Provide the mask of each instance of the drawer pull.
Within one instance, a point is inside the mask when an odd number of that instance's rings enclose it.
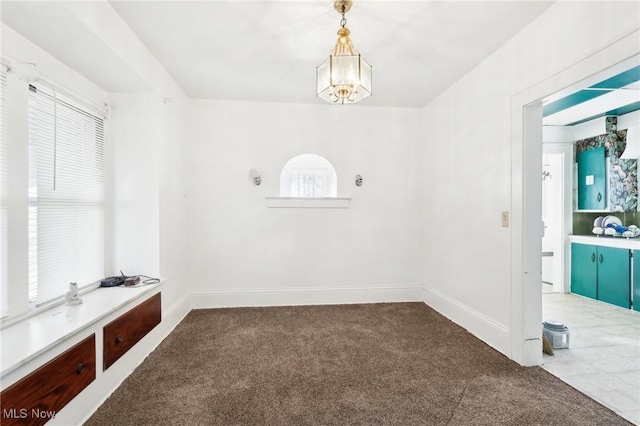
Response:
[[[120,344],[123,343],[124,339],[121,335],[117,335],[116,338],[116,344]]]
[[[75,373],[79,375],[83,372],[84,368],[84,366],[81,362],[76,369],[75,372]]]

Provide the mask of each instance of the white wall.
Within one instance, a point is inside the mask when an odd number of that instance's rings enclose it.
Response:
[[[416,150],[416,129],[419,110],[386,108],[346,107],[213,101],[190,101],[188,112],[189,134],[186,141],[185,174],[187,204],[188,276],[200,293],[193,302],[202,306],[319,303],[419,299],[420,280],[420,186]],[[336,169],[338,177],[338,197],[352,197],[350,209],[295,209],[267,208],[265,197],[278,196],[281,167],[292,157],[304,153],[315,153],[328,159]],[[249,179],[250,168],[256,168],[263,176],[262,186],[254,186]],[[355,174],[364,176],[363,187],[355,187]],[[355,293],[346,289],[364,290]]]
[[[537,288],[522,289],[524,278],[517,273],[512,287],[512,270],[522,268],[523,247],[523,217],[534,235],[538,230],[540,208],[524,211],[521,175],[528,170],[536,171],[538,184],[541,168],[541,147],[524,148],[525,162],[513,160],[522,153],[522,127],[512,125],[512,105],[518,94],[603,49],[639,28],[639,4],[635,2],[559,2],[427,106],[422,114],[424,150],[440,152],[441,161],[435,162],[425,154],[423,160],[424,180],[432,183],[422,191],[424,224],[448,222],[465,232],[451,232],[448,238],[431,239],[432,230],[424,226],[423,263],[426,301],[497,349],[520,362],[525,362],[521,347],[527,339],[539,342],[539,324],[530,329],[522,320],[522,316],[540,314],[539,257],[537,269],[527,270],[538,283]],[[512,225],[518,223],[518,229],[501,227],[500,212],[512,210],[514,214]],[[514,109],[522,126],[522,105],[516,105]],[[531,241],[540,253],[540,240]],[[514,148],[512,140],[521,141]],[[604,62],[602,69],[613,64]],[[513,344],[510,336],[518,336]],[[533,314],[523,312],[530,308]]]
[[[163,98],[157,94],[110,94],[111,111],[110,142],[108,157],[112,164],[108,181],[109,198],[113,204],[108,222],[109,252],[106,266],[108,275],[118,275],[121,269],[127,275],[141,274],[166,280],[163,289],[163,312],[172,307],[175,303],[189,294],[189,282],[184,278],[185,235],[182,165],[185,101],[180,98]]]
[[[110,197],[113,203],[111,222],[112,229],[106,234],[111,241],[113,247],[110,261],[107,265],[107,275],[117,275],[121,269],[127,275],[144,274],[155,277],[159,275],[159,158],[162,134],[162,98],[156,95],[117,94],[110,96],[111,115],[109,159],[113,165],[109,169],[112,173],[108,181]]]
[[[163,292],[163,307],[164,311],[171,309],[189,296],[191,289],[191,284],[185,276],[185,262],[189,255],[186,251],[186,235],[184,183],[183,151],[184,151],[186,99],[176,97],[163,99],[162,130],[162,137],[160,141],[159,164],[159,249],[159,274],[166,280]]]
[[[107,257],[105,265],[108,275],[118,275],[121,269],[125,274],[141,274],[163,278],[163,313],[171,315],[168,311],[187,299],[189,292],[189,283],[183,279],[184,244],[182,159],[186,97],[182,90],[110,4],[102,2],[65,3],[66,8],[99,39],[125,62],[128,67],[122,71],[132,73],[148,83],[136,93],[109,93],[111,113],[108,129],[108,143],[106,153],[109,162],[107,182],[111,214],[107,218]]]

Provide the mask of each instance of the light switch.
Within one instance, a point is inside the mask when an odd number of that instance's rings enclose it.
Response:
[[[507,211],[503,211],[501,214],[501,226],[504,227],[509,227],[509,212]]]

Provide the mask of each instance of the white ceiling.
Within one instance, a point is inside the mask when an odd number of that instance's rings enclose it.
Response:
[[[108,92],[132,92],[148,90],[148,86],[139,75],[131,71],[129,65],[117,54],[107,47],[93,31],[82,24],[61,2],[47,1],[8,1],[0,0],[0,19],[13,29]],[[30,57],[19,57],[16,61],[32,61]]]
[[[340,17],[329,0],[269,1],[110,1],[114,9],[191,98],[306,103],[323,103],[315,95],[315,67],[327,57],[335,42]],[[361,104],[374,106],[422,107],[517,33],[551,5],[552,1],[388,1],[356,0],[347,18],[353,44],[374,68],[373,95]],[[6,24],[110,92],[145,91],[147,87],[137,74],[128,71],[126,65],[86,27],[65,10],[63,2],[3,1],[1,18]]]

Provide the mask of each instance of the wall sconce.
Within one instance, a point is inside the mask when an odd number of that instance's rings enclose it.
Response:
[[[256,186],[260,185],[262,180],[261,176],[255,168],[251,168],[253,169],[250,169],[249,174],[250,179]]]
[[[358,175],[355,176],[355,185],[359,187],[362,186],[363,182],[363,180],[362,176],[358,174]]]

